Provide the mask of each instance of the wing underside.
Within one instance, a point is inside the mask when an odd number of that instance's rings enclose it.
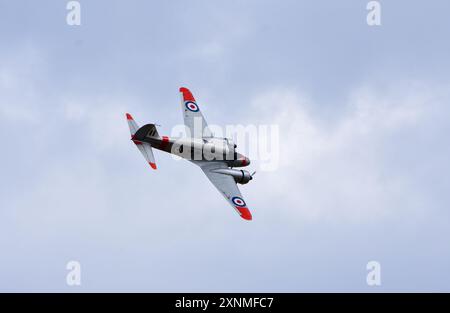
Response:
[[[197,104],[195,99],[190,90],[184,87],[180,87],[181,101],[181,107],[188,137],[199,138],[208,137],[212,137],[212,133],[209,128],[205,119],[202,114],[198,105]]]
[[[229,167],[223,162],[207,162],[201,163],[197,162],[197,163],[211,182],[238,213],[241,217],[247,220],[251,220],[252,216],[249,210],[233,177],[229,175],[214,172],[214,170],[219,169],[225,169]]]

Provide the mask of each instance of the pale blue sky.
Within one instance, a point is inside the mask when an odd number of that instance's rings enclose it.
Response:
[[[256,1],[81,1],[81,26],[71,27],[66,24],[66,1],[0,1],[0,138],[2,142],[0,204],[0,291],[450,291],[449,144],[450,56],[448,1],[382,1],[382,27],[369,27],[366,23],[366,1]],[[159,152],[155,153],[159,170],[152,172],[130,140],[124,113],[131,112],[140,124],[151,122],[161,123],[160,134],[170,134],[171,127],[181,122],[178,87],[190,87],[210,124],[278,124],[280,128],[280,167],[274,172],[259,172],[252,182],[240,188],[255,218],[250,224],[240,219],[198,169],[187,162],[178,162]],[[366,286],[366,263],[374,259],[382,263],[382,287]],[[67,287],[65,265],[72,259],[82,263],[82,286]],[[250,167],[258,171],[258,161]]]

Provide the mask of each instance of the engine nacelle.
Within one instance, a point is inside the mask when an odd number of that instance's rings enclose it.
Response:
[[[227,169],[215,169],[217,170],[213,170],[213,172],[219,173],[232,176],[234,178],[235,182],[241,184],[245,184],[249,182],[252,178],[251,174],[247,171],[243,170]]]

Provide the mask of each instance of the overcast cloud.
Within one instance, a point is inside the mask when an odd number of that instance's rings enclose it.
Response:
[[[366,1],[105,1],[81,1],[81,26],[67,26],[65,1],[0,1],[0,138],[2,142],[0,204],[0,291],[424,291],[450,291],[450,212],[449,130],[450,126],[450,45],[448,41],[450,3],[446,1],[382,1],[382,26],[370,28],[366,22]],[[191,88],[209,124],[278,125],[280,134],[278,167],[270,172],[261,170],[261,163],[254,155],[250,170],[258,170],[254,180],[240,188],[255,218],[250,223],[239,218],[196,166],[184,161],[177,161],[159,151],[155,152],[158,170],[152,172],[130,140],[124,113],[131,112],[139,124],[153,122],[162,125],[158,132],[170,135],[172,126],[182,123],[178,90],[181,85]],[[82,263],[82,286],[67,287],[65,266],[72,259]],[[370,287],[366,284],[366,263],[373,260],[381,262],[382,286]]]

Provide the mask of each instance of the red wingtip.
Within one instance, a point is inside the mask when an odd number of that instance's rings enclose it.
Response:
[[[236,207],[240,213],[242,218],[248,220],[252,220],[252,216],[248,208],[244,207]]]
[[[195,103],[195,99],[189,89],[185,88],[186,87],[182,87],[178,90],[183,94],[183,97],[184,101],[194,101]]]
[[[128,113],[126,113],[127,120],[133,120],[133,117]]]
[[[157,169],[157,167],[155,163],[149,162],[150,166],[155,170]]]

